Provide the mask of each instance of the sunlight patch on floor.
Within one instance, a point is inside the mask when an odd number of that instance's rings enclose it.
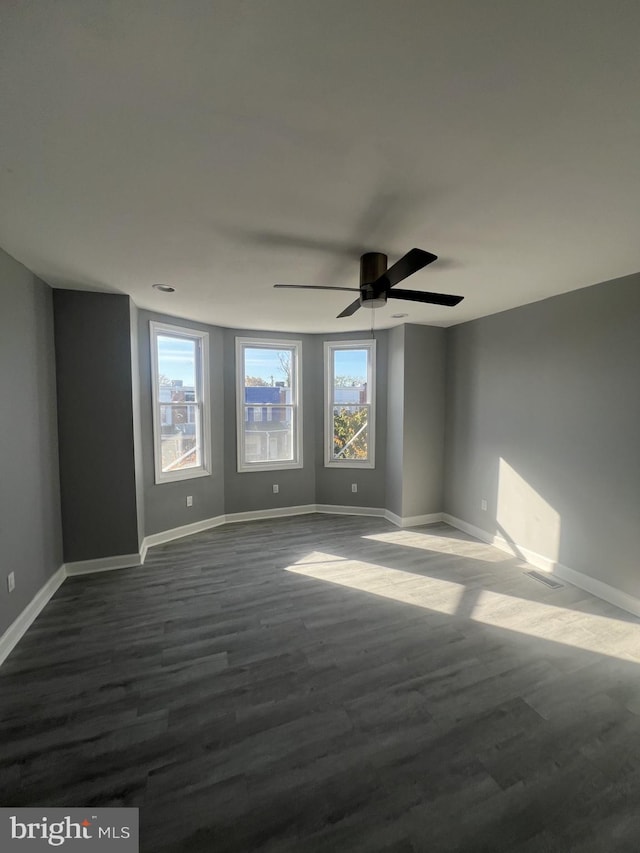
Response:
[[[351,560],[317,552],[313,552],[302,560],[285,568],[290,572],[362,591],[380,595],[395,601],[422,606],[422,599],[428,590],[429,600],[429,608],[438,612],[451,615],[457,612],[460,600],[465,591],[463,584],[390,568],[356,560]]]
[[[286,571],[408,604],[446,615],[454,615],[480,623],[595,653],[600,653],[625,659],[640,660],[640,624],[579,610],[485,589],[358,560],[354,560],[315,550],[296,563],[286,567]]]
[[[490,563],[504,562],[512,559],[512,557],[496,551],[496,549],[479,542],[465,540],[441,534],[436,534],[410,530],[399,530],[388,532],[368,535],[361,537],[364,539],[458,556]]]

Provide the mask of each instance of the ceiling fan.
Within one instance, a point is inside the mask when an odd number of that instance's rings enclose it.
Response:
[[[290,288],[320,290],[334,290],[359,292],[359,296],[339,314],[337,318],[352,316],[361,306],[374,309],[385,305],[388,298],[392,298],[446,306],[455,306],[465,297],[427,292],[391,288],[437,259],[436,255],[414,247],[387,270],[388,259],[384,253],[370,252],[362,255],[360,261],[360,288],[325,286],[275,284],[275,288]]]

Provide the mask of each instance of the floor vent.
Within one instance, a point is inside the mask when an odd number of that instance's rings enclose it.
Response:
[[[563,584],[558,582],[549,576],[536,571],[528,571],[524,573],[550,588],[555,589],[563,588]]]

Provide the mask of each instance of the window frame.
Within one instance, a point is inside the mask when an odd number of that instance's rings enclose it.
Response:
[[[236,337],[235,358],[236,388],[236,431],[237,473],[243,473],[297,469],[303,468],[303,439],[302,362],[302,341],[298,340],[245,337]],[[288,349],[293,351],[292,365],[292,397],[295,401],[290,404],[292,409],[292,422],[295,426],[292,441],[293,458],[290,462],[285,460],[270,462],[246,462],[244,419],[245,408],[249,406],[255,408],[255,404],[245,404],[245,360],[244,353],[247,348],[269,349],[276,350]],[[260,405],[260,409],[282,408],[282,404]]]
[[[376,339],[365,339],[363,340],[328,340],[324,342],[324,466],[328,468],[358,468],[375,469],[375,448],[376,432],[375,428],[376,414]],[[334,388],[334,352],[341,350],[355,350],[367,349],[369,353],[367,363],[367,388],[369,401],[365,405],[369,406],[368,435],[368,446],[369,454],[366,460],[345,459],[337,460],[333,457],[333,410],[335,403],[333,392]]]
[[[161,484],[186,480],[211,475],[210,383],[209,376],[209,332],[151,320],[149,325],[150,330],[152,404],[153,442],[155,484]],[[201,465],[167,472],[162,470],[161,417],[158,375],[158,338],[163,336],[192,341],[196,344],[196,386],[194,390],[195,401],[187,404],[197,406],[200,415],[201,453]]]

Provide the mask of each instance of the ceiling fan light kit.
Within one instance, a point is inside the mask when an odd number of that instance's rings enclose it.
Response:
[[[463,297],[429,292],[404,290],[392,290],[394,286],[437,259],[433,254],[414,247],[387,270],[388,257],[384,254],[377,252],[367,252],[360,257],[360,278],[359,297],[336,316],[340,318],[353,315],[361,306],[371,309],[386,306],[388,297],[452,307],[462,301]],[[277,284],[273,287],[351,291],[356,292],[356,288],[302,285],[285,285]]]

